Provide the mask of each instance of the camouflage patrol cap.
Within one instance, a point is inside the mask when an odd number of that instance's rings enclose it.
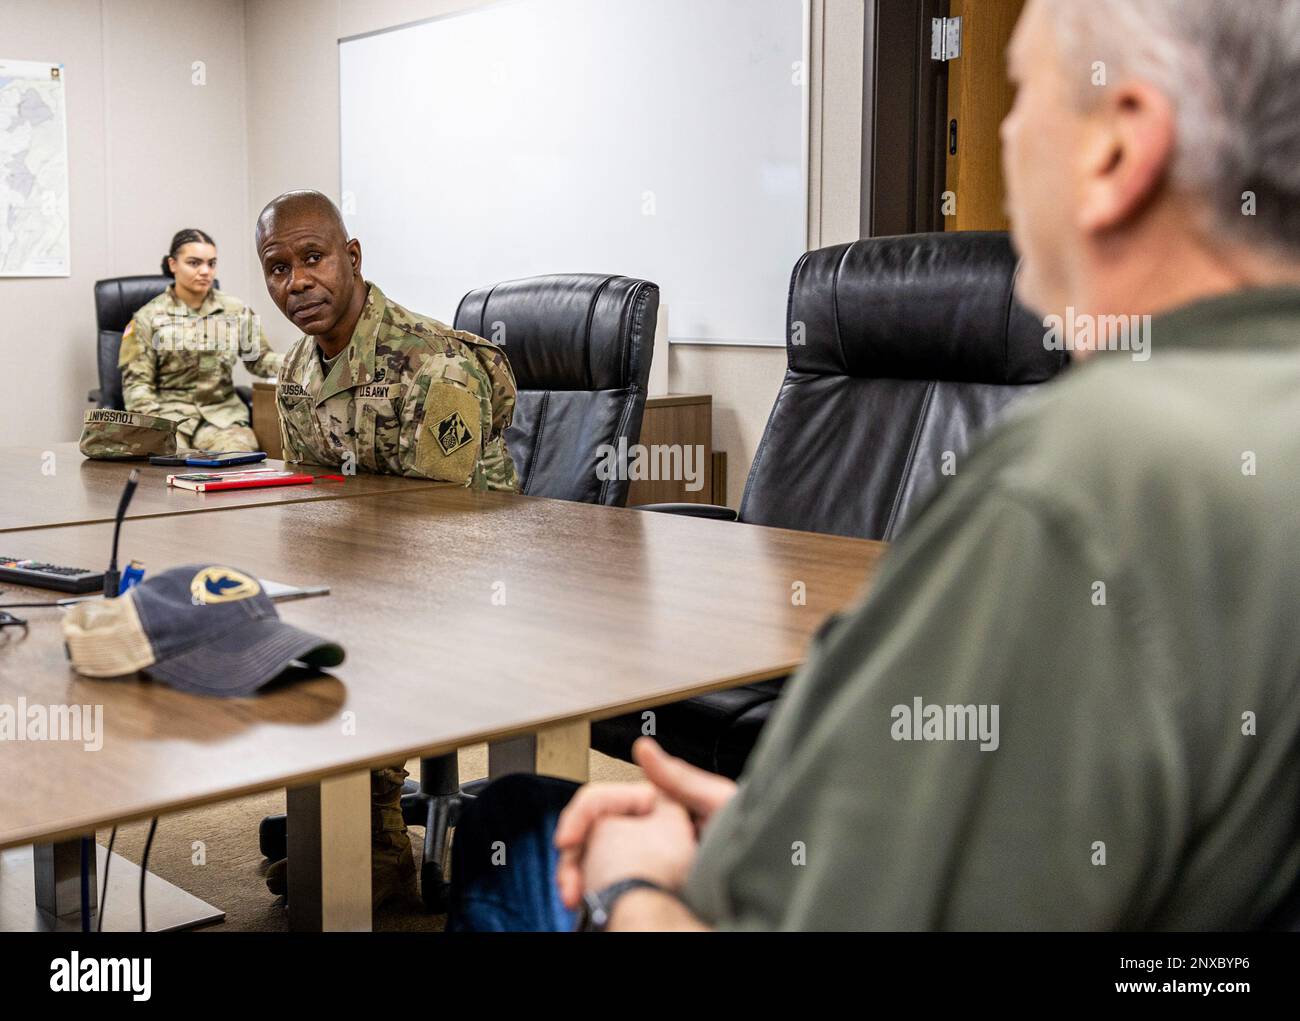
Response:
[[[86,411],[79,447],[86,458],[115,460],[142,459],[154,455],[174,455],[177,448],[176,425],[174,421],[140,413],[107,409]]]

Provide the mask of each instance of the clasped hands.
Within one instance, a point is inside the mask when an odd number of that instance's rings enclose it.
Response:
[[[702,770],[666,753],[653,739],[641,737],[633,747],[633,759],[646,773],[646,782],[586,784],[575,794],[557,821],[554,842],[560,853],[557,874],[558,890],[565,906],[575,910],[585,892],[599,890],[627,878],[648,879],[673,892],[681,890],[694,860],[702,830],[716,811],[733,797],[737,785],[730,779]]]

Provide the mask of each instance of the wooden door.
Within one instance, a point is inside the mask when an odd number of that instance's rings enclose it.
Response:
[[[945,132],[946,174],[944,221],[945,230],[1006,230],[1010,227],[1005,210],[1005,190],[1001,166],[1000,124],[1010,109],[1015,95],[1006,73],[1006,49],[1026,0],[951,0],[949,16],[962,18],[961,55],[949,62],[948,95],[948,128]]]

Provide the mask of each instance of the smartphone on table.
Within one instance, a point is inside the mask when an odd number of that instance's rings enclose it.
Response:
[[[265,452],[258,451],[250,452],[196,452],[190,453],[185,463],[189,466],[202,467],[223,467],[256,463],[266,460],[267,456]]]

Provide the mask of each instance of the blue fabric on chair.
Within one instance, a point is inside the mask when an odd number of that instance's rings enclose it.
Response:
[[[548,777],[517,773],[493,782],[463,808],[453,844],[452,890],[447,925],[447,931],[574,931],[577,914],[566,909],[560,900],[555,880],[558,854],[552,842],[557,819],[579,786],[575,783]]]

